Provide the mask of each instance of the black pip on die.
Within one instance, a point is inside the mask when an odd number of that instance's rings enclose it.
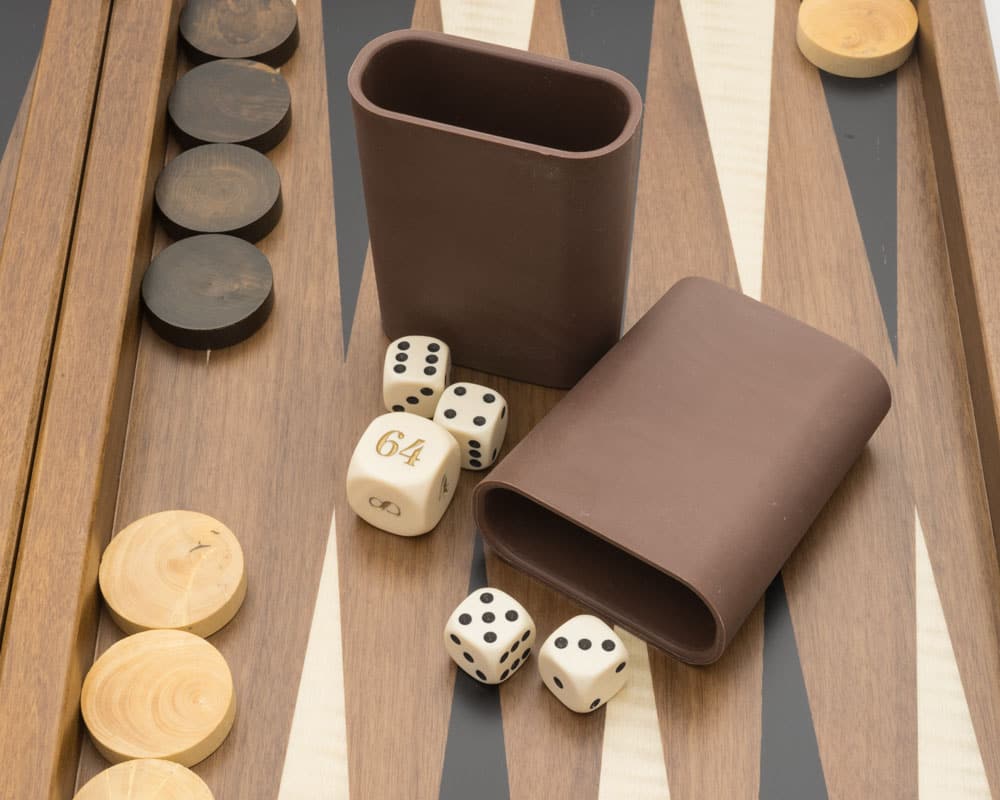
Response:
[[[406,336],[392,342],[387,349],[383,372],[383,399],[387,411],[408,412],[430,419],[450,377],[451,364],[449,347],[442,340],[425,336]]]
[[[460,471],[459,447],[451,434],[429,420],[411,414],[392,413],[378,416],[362,435],[351,458],[347,474],[347,495],[350,506],[358,515],[375,527],[402,536],[416,536],[427,532],[437,525],[453,498]]]
[[[442,395],[434,415],[434,421],[452,433],[461,447],[463,469],[478,470],[488,468],[495,463],[503,443],[508,424],[508,410],[505,398],[493,389],[473,383],[460,382],[449,386]]]
[[[561,702],[575,712],[584,713],[596,710],[622,689],[629,675],[629,656],[620,637],[600,619],[591,615],[578,615],[565,622],[546,639],[539,652],[539,670],[544,683]]]
[[[506,680],[519,670],[530,655],[535,636],[535,627],[532,619],[523,606],[507,594],[494,588],[487,587],[475,591],[459,604],[447,622],[444,632],[444,644],[449,655],[462,670],[482,683],[497,684]]]

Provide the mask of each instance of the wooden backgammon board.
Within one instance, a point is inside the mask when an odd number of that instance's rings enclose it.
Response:
[[[193,769],[219,800],[343,798],[962,798],[1000,797],[1000,576],[991,514],[1000,515],[1000,291],[996,266],[1000,248],[1000,93],[983,0],[920,0],[918,51],[896,73],[857,82],[819,73],[796,47],[797,0],[384,0],[298,0],[299,48],[280,69],[292,96],[292,128],[268,155],[281,177],[283,216],[259,245],[274,270],[274,307],[264,327],[241,344],[214,351],[180,349],[162,340],[141,317],[138,288],[150,259],[171,242],[153,216],[153,184],[165,162],[179,154],[164,117],[169,90],[190,65],[177,49],[179,0],[53,0],[0,7],[0,236],[0,799],[67,798],[107,765],[84,731],[80,713],[81,682],[96,658],[123,636],[100,603],[98,561],[112,535],[141,516],[168,509],[195,509],[225,522],[244,548],[249,593],[238,616],[210,639],[232,668],[236,721],[223,746]],[[389,536],[359,521],[347,506],[343,478],[356,439],[378,412],[384,350],[346,77],[357,50],[379,33],[410,26],[468,36],[614,68],[636,84],[645,102],[626,324],[633,324],[678,278],[696,273],[739,289],[857,347],[880,367],[891,383],[894,409],[723,658],[711,667],[689,667],[621,631],[633,657],[631,682],[608,706],[583,717],[565,710],[530,671],[496,689],[459,677],[440,645],[443,623],[471,586],[495,585],[530,608],[543,637],[580,608],[561,594],[515,571],[481,546],[470,512],[476,474],[464,472],[453,505],[435,532],[416,540]],[[490,383],[510,401],[507,450],[553,407],[563,393],[458,369],[456,379]]]

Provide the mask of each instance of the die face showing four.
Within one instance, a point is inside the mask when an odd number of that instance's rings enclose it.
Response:
[[[375,527],[402,536],[414,536],[428,532],[438,523],[452,500],[460,473],[459,446],[449,432],[430,421],[412,414],[391,413],[376,417],[360,438],[350,462],[347,475],[347,495],[350,506],[358,515]]]
[[[509,595],[495,588],[487,587],[475,591],[459,604],[447,622],[444,631],[444,644],[447,652],[459,667],[469,675],[482,683],[497,684],[505,681],[520,670],[530,656],[536,633],[534,622],[522,605]]]
[[[606,623],[591,615],[579,615],[569,620],[553,632],[543,644],[539,652],[539,669],[544,683],[561,702],[576,713],[588,713],[603,705],[623,687],[629,674],[629,654],[620,638]]]
[[[496,462],[506,433],[508,422],[507,404],[503,396],[491,388],[468,382],[459,382],[447,387],[438,403],[434,416],[434,421],[451,432],[461,446],[462,468],[475,470],[488,468]]]
[[[430,419],[450,377],[451,366],[450,349],[444,342],[433,337],[421,336],[405,336],[392,342],[387,348],[383,372],[383,400],[387,411],[406,412]]]

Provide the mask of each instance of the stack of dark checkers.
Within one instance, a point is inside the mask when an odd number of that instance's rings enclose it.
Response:
[[[156,182],[155,199],[163,228],[177,241],[163,250],[153,261],[143,279],[142,298],[151,326],[165,339],[178,346],[196,349],[213,349],[243,342],[264,324],[273,305],[273,274],[267,257],[253,244],[272,231],[282,214],[280,176],[264,153],[283,141],[291,125],[291,97],[287,83],[277,69],[295,52],[299,37],[297,15],[292,0],[189,0],[180,16],[179,31],[189,60],[197,65],[178,80],[169,98],[168,113],[176,139],[186,150],[167,164]]]

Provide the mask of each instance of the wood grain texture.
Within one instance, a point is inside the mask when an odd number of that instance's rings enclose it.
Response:
[[[898,142],[899,367],[894,398],[903,422],[903,443],[928,563],[917,562],[917,598],[937,595],[949,646],[962,684],[955,686],[950,671],[938,682],[923,652],[918,653],[918,697],[937,711],[942,706],[970,715],[981,756],[994,795],[1000,795],[1000,742],[993,733],[1000,729],[1000,607],[986,598],[1000,598],[1000,571],[997,567],[984,480],[977,447],[975,423],[945,234],[936,189],[936,178],[920,75],[925,66],[914,59],[899,71],[897,112]],[[926,740],[921,739],[921,792],[947,791],[960,797],[961,765],[972,757],[968,738],[936,739],[932,761],[925,760]],[[932,646],[938,639],[925,640],[927,628],[918,624],[918,642]],[[935,735],[938,728],[917,724],[920,735]],[[957,747],[956,758],[943,758],[944,748]]]
[[[31,99],[33,95],[34,76],[33,72],[22,99],[3,153],[0,157],[0,244],[5,234],[7,221],[17,173]]]
[[[913,537],[913,505],[903,469],[898,411],[891,411],[850,473],[788,562],[783,574],[827,786],[831,797],[915,797],[917,789]],[[841,339],[872,358],[893,385],[896,369],[817,69],[801,58],[793,41],[798,3],[782,0],[776,10],[767,218],[765,225],[763,300]]]
[[[169,2],[142,9],[127,5],[118,8],[107,52],[116,57],[104,71],[79,204],[45,402],[0,663],[0,762],[11,766],[0,775],[0,796],[64,797],[70,794],[76,769],[78,701],[83,672],[91,660],[95,626],[96,574],[99,549],[110,533],[134,358],[138,270],[148,255],[152,184],[151,156],[163,145],[158,125],[167,96],[161,78],[173,18]],[[34,201],[50,208],[51,217],[37,213],[31,224],[30,242],[13,238],[19,199],[16,189],[5,250],[42,269],[56,255],[75,205],[76,183],[66,174],[63,186]],[[100,24],[95,49],[99,52],[106,6],[64,8],[54,3],[49,29],[65,15],[74,30],[85,33],[92,21]],[[68,99],[61,93],[74,82],[47,86],[46,35],[35,90],[44,93],[33,107],[44,108],[52,98],[70,109],[83,98]],[[34,187],[46,187],[46,169],[32,174],[29,152],[32,122],[29,118],[19,177]],[[149,60],[150,69],[136,78],[129,65],[138,53]],[[33,724],[26,735],[21,710],[27,705],[33,709]],[[50,230],[50,237],[38,236],[41,219]],[[71,152],[60,163],[68,169],[75,160]],[[78,121],[80,137],[86,134],[86,120]],[[62,47],[89,47],[87,40]],[[36,248],[53,247],[43,257]],[[17,327],[4,326],[1,337]]]
[[[237,618],[211,639],[230,663],[240,707],[235,726],[222,748],[196,768],[219,800],[277,796],[314,603],[328,541],[335,486],[343,482],[335,469],[337,410],[335,393],[341,349],[332,194],[320,1],[302,0],[298,5],[302,36],[297,55],[281,68],[299,113],[293,132],[269,154],[286,185],[284,218],[260,246],[271,261],[279,289],[272,317],[259,333],[242,344],[209,354],[179,350],[142,327],[116,517],[116,528],[148,513],[168,508],[192,508],[224,520],[241,538],[250,590]],[[88,744],[79,765],[81,782],[100,770],[105,763]],[[97,651],[105,650],[119,635],[107,616],[101,620]],[[247,420],[261,421],[254,435],[247,435]],[[163,247],[167,238],[158,233],[153,248]]]
[[[598,798],[602,800],[670,800],[670,793],[646,643],[616,625],[615,629],[630,655],[631,665],[629,681],[606,707],[604,737]]]
[[[81,3],[52,2],[28,111],[0,256],[0,294],[16,313],[5,315],[0,331],[0,370],[5,378],[0,384],[0,612],[6,607],[38,424],[79,185],[108,12],[109,0],[85,0]]]
[[[727,220],[742,291],[755,299],[760,300],[770,111],[772,44],[774,28],[774,2],[745,3],[740,0],[705,2],[701,0],[682,0],[683,16]]]
[[[997,417],[1000,394],[1000,303],[1000,273],[994,268],[1000,258],[1000,226],[990,200],[1000,194],[1000,98],[987,17],[982,2],[963,3],[956,0],[920,0],[917,4],[921,34],[918,38],[918,56],[941,207],[974,408],[978,438],[993,523],[995,545],[1000,553],[1000,427]]]
[[[626,324],[630,326],[681,277],[697,273],[738,289],[740,284],[709,140],[679,0],[658,0],[654,13]],[[706,797],[755,798],[759,779],[763,615],[758,607],[721,661],[707,669],[687,666],[651,648],[649,657],[672,800]],[[670,186],[686,186],[685,192],[667,191]]]
[[[528,49],[534,13],[535,0],[440,0],[440,7],[443,32],[520,49]]]

